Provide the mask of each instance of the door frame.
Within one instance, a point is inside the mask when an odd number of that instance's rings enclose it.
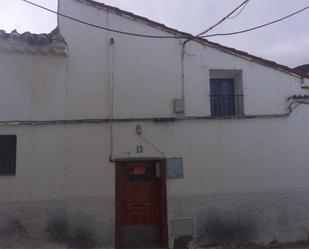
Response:
[[[168,247],[168,236],[167,213],[167,202],[166,179],[166,160],[128,160],[124,161],[116,161],[115,173],[115,194],[116,198],[115,212],[116,216],[115,237],[115,249],[122,249],[122,238],[121,225],[122,227],[121,220],[121,201],[123,197],[120,186],[121,176],[121,172],[120,168],[127,163],[142,162],[147,162],[151,161],[156,162],[160,162],[160,201],[159,205],[160,209],[160,220],[159,229],[160,243],[160,247],[164,248]]]

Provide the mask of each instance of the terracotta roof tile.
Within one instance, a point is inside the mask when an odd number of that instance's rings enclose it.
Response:
[[[14,40],[19,40],[27,43],[28,45],[33,46],[41,46],[46,44],[50,44],[54,42],[60,42],[66,44],[64,39],[60,34],[58,29],[56,27],[56,29],[51,32],[52,33],[44,34],[46,33],[40,34],[34,34],[29,32],[19,33],[15,30],[14,30],[10,33],[5,32],[4,30],[0,30],[0,39],[5,40],[13,39]]]

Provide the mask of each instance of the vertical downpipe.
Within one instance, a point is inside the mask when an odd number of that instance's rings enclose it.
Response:
[[[114,79],[115,59],[115,41],[113,37],[111,37],[107,45],[108,60],[108,64],[109,84],[109,108],[110,106],[109,114],[108,118],[110,119],[110,127],[109,125],[110,133],[110,153],[109,158],[110,162],[113,162],[114,146],[113,133],[113,129],[114,109]],[[109,13],[107,10],[106,15],[106,26],[109,27]],[[109,32],[105,33],[108,37],[109,33]]]
[[[184,66],[184,62],[185,52],[186,41],[182,43],[181,58],[181,73],[182,89],[182,95],[181,97],[183,102],[184,110],[183,114],[185,117],[185,74],[184,70],[185,70]]]
[[[109,75],[110,87],[109,94],[110,108],[110,112],[109,116],[110,120],[110,161],[113,161],[113,129],[114,109],[114,77],[115,57],[115,49],[114,42],[115,44],[114,38],[111,38],[109,42],[109,48],[111,48],[112,49],[108,49],[109,67]]]
[[[185,111],[186,107],[185,102],[185,63],[185,56],[186,50],[185,52],[186,45],[188,42],[192,40],[192,38],[190,38],[186,40],[182,43],[181,56],[181,72],[182,88],[182,98],[184,109],[183,116],[186,116]]]

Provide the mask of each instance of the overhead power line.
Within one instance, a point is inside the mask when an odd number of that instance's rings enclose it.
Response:
[[[223,36],[234,35],[244,33],[255,30],[266,27],[267,26],[274,24],[289,18],[306,10],[309,9],[309,6],[306,6],[306,7],[281,18],[275,20],[261,25],[246,29],[239,31],[230,32],[226,33],[217,33],[208,35],[200,36],[202,37],[206,37]]]
[[[70,16],[50,9],[40,5],[27,0],[20,0],[22,1],[47,11],[79,23],[86,25],[103,30],[104,30],[125,35],[140,37],[145,38],[169,39],[179,39],[194,38],[196,37],[192,35],[174,36],[167,36],[153,35],[149,35],[137,33],[128,32],[119,30],[112,29],[105,27],[93,24]],[[309,9],[309,6],[306,6],[306,7],[281,18],[278,19],[264,24],[243,30],[226,33],[219,33],[207,35],[203,35],[199,37],[206,37],[223,36],[234,35],[251,31],[259,29],[268,26],[286,19],[289,18],[306,10]]]
[[[214,28],[221,24],[223,22],[236,12],[236,11],[247,4],[250,0],[246,0],[244,1],[238,6],[227,15],[218,22],[210,27],[204,31],[198,34],[197,36],[199,37],[210,31]]]
[[[167,36],[153,35],[149,35],[137,33],[128,32],[119,30],[117,30],[101,26],[84,21],[56,11],[50,9],[40,5],[27,0],[20,0],[34,6],[42,9],[52,13],[57,14],[57,15],[71,20],[79,23],[103,30],[121,34],[132,36],[147,38],[163,38],[167,39],[169,38],[174,39],[187,38],[192,37],[192,35],[182,36]]]
[[[248,0],[243,6],[241,10],[236,14],[233,16],[231,16],[227,19],[233,19],[240,15],[244,10],[249,2]]]

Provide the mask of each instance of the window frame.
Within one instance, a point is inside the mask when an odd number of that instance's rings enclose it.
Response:
[[[226,117],[245,116],[244,99],[244,94],[243,73],[243,69],[226,69],[210,68],[209,71],[209,101],[209,115],[214,118]],[[211,87],[211,81],[216,80],[220,81],[221,80],[233,81],[233,91],[225,89],[226,90],[225,94],[229,93],[231,96],[222,97],[218,96],[217,97],[212,96],[214,93]],[[213,102],[215,97],[219,102],[220,98],[222,107],[220,107],[220,102],[217,107],[217,111],[214,111],[213,106],[214,106]],[[228,102],[232,103],[233,107],[232,108],[224,107],[222,103],[224,102]],[[220,93],[224,96],[224,90]],[[223,110],[220,112],[218,112],[218,108]],[[226,109],[224,112],[224,108]]]
[[[0,137],[0,177],[4,176],[16,176],[17,146],[17,135],[5,134],[1,134]],[[4,166],[2,165],[7,164]]]

